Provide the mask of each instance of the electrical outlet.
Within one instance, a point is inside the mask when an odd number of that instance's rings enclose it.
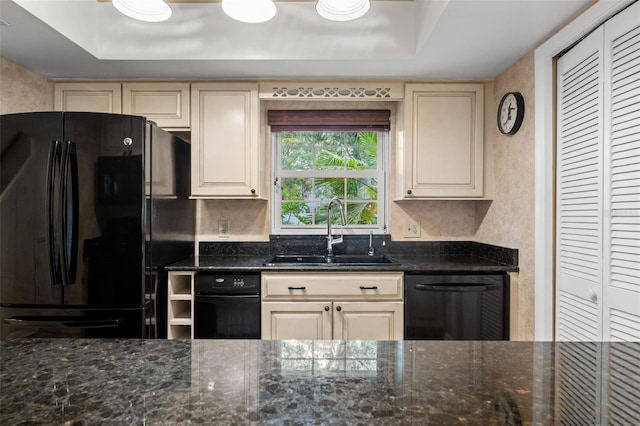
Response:
[[[404,236],[410,238],[416,238],[420,237],[420,221],[408,220],[405,223],[405,231]]]
[[[227,220],[219,220],[218,223],[218,232],[220,237],[227,237],[229,234],[229,221]]]

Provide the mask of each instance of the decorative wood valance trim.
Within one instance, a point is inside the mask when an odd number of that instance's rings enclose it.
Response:
[[[267,114],[267,122],[271,127],[271,132],[296,131],[388,131],[390,128],[390,111],[385,109],[378,110],[269,110]]]
[[[373,81],[335,81],[321,82],[299,81],[275,81],[273,82],[260,82],[259,87],[259,99],[264,100],[311,100],[358,101],[402,101],[404,94],[404,83],[395,81],[383,81],[379,82]]]

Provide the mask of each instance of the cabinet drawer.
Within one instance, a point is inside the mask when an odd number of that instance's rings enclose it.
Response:
[[[373,272],[369,273],[355,272],[329,272],[325,273],[262,273],[262,292],[263,300],[315,300],[319,299],[342,300],[402,300],[403,294],[403,273],[397,272]]]

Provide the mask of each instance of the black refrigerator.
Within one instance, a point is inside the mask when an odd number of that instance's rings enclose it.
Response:
[[[74,112],[37,112],[0,115],[0,294],[1,338],[27,337],[80,337],[149,338],[166,336],[166,275],[162,267],[193,255],[195,213],[193,201],[189,200],[190,170],[190,144],[161,129],[144,117],[113,114]]]

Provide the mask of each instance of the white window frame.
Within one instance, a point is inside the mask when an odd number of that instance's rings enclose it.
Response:
[[[374,225],[353,225],[341,226],[339,222],[333,221],[332,226],[332,233],[341,232],[347,235],[353,235],[374,233],[386,233],[388,229],[389,203],[390,145],[390,131],[376,131],[378,135],[378,170],[374,172],[370,171],[323,171],[323,177],[349,178],[366,176],[377,179],[379,184],[378,191],[378,223]],[[301,171],[293,172],[281,170],[282,156],[279,133],[271,133],[271,151],[272,155],[271,174],[271,202],[272,234],[301,234],[306,235],[327,234],[327,224],[315,225],[282,225],[280,220],[281,216],[281,178],[300,177],[318,177],[314,171]],[[328,132],[339,132],[328,130]]]

